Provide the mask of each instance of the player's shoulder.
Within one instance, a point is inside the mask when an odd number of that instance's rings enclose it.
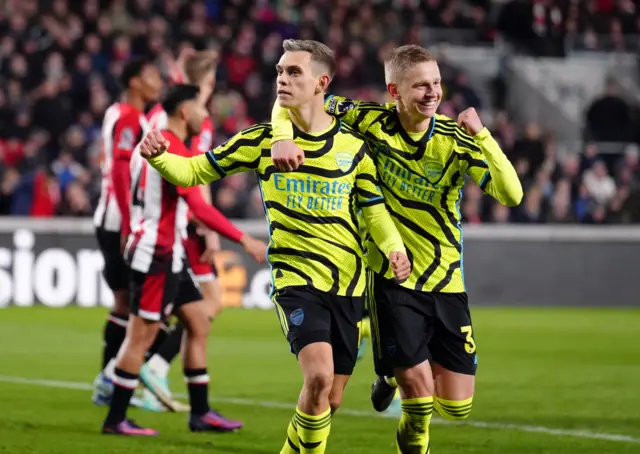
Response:
[[[127,103],[118,103],[118,110],[120,119],[132,119],[139,120],[144,117],[143,113],[133,106]]]
[[[187,148],[184,142],[180,140],[177,136],[168,130],[163,128],[160,132],[163,137],[169,141],[169,147],[168,152],[174,154],[185,156],[189,155]]]
[[[481,150],[474,141],[473,137],[468,134],[459,126],[455,120],[445,115],[436,114],[433,132],[433,138],[446,142],[451,145],[455,145],[463,151],[472,152],[481,152]]]
[[[355,100],[331,94],[325,95],[325,110],[332,115],[343,115],[352,110],[356,109],[359,111],[381,111],[379,112],[392,111],[395,109],[395,104],[390,103],[384,104],[373,102]]]
[[[366,142],[365,136],[352,126],[346,123],[341,121],[339,130],[338,134],[345,137],[345,139],[359,144]]]
[[[239,146],[258,148],[265,148],[270,146],[272,135],[272,127],[270,123],[259,123],[239,131],[233,136],[227,139],[215,148],[214,152],[222,152],[226,155],[235,152]]]
[[[206,117],[202,125],[201,132],[202,135],[204,133],[213,134],[214,130],[213,122],[212,121],[210,117]]]
[[[235,137],[240,137],[257,139],[262,140],[272,137],[272,127],[271,123],[258,123],[254,125],[244,129],[239,132]]]

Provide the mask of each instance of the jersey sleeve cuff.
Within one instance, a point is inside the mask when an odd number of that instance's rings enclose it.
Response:
[[[481,131],[476,134],[473,138],[475,142],[481,142],[485,139],[491,136],[491,134],[488,128],[484,127]]]
[[[384,197],[381,196],[368,199],[360,200],[358,201],[358,205],[360,208],[373,206],[379,204],[384,203]]]
[[[210,151],[206,153],[206,155],[207,159],[211,165],[216,171],[219,174],[220,178],[224,178],[226,176],[226,172],[224,170],[219,164],[215,158],[215,157],[211,151]]]

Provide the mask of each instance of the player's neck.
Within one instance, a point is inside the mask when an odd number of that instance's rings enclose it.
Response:
[[[426,131],[429,127],[433,118],[417,117],[413,116],[404,110],[398,108],[398,117],[402,126],[404,130],[410,133],[418,133]]]
[[[188,135],[187,126],[184,121],[169,117],[167,120],[167,130],[171,132],[182,142],[186,141]]]
[[[311,104],[297,108],[293,108],[289,111],[292,122],[297,128],[304,132],[313,134],[327,130],[331,125],[333,118],[325,112],[323,103],[309,103]]]
[[[140,95],[131,90],[127,90],[123,96],[123,102],[132,106],[139,111],[144,111],[145,105],[144,98]]]

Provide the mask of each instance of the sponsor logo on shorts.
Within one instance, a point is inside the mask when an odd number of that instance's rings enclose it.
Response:
[[[299,308],[290,313],[290,317],[289,317],[292,324],[296,326],[300,326],[302,323],[304,319],[304,314],[303,310]]]

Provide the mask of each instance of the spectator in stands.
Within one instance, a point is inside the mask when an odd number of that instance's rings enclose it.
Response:
[[[628,141],[631,137],[632,118],[629,106],[620,95],[620,90],[618,85],[614,80],[610,79],[606,83],[603,95],[595,100],[588,109],[586,115],[586,129],[588,138],[595,141],[608,142],[623,142]]]
[[[359,3],[354,0],[262,1],[165,0],[51,1],[22,0],[0,4],[0,213],[80,216],[87,212],[87,203],[94,207],[99,193],[100,127],[106,107],[120,94],[117,79],[124,61],[132,55],[173,56],[181,47],[217,48],[222,56],[212,108],[217,145],[244,126],[269,119],[275,84],[274,67],[281,55],[281,40],[288,37],[323,38],[335,51],[341,65],[330,91],[369,101],[388,103],[381,64],[392,49],[407,42],[477,39],[491,42],[495,33],[488,18],[495,17],[496,2],[469,0],[469,7],[462,2],[439,0],[379,0]],[[640,217],[638,187],[640,172],[637,154],[616,155],[594,141],[640,137],[631,109],[608,85],[606,94],[592,105],[585,125],[595,133],[581,155],[557,156],[554,143],[546,139],[539,126],[532,123],[519,132],[504,111],[495,112],[492,132],[518,170],[526,189],[534,191],[523,212],[508,210],[488,202],[477,188],[466,189],[461,208],[466,222],[596,222],[637,222]],[[558,1],[538,0],[531,2],[509,2],[501,11],[498,25],[535,51],[548,52],[565,30],[573,34],[577,46],[599,48],[632,44],[629,34],[638,33],[638,9],[633,1],[597,2]],[[446,59],[446,51],[439,58],[446,95],[439,112],[454,118],[466,107],[475,106],[489,122],[493,100],[480,96],[466,74]],[[263,210],[255,180],[245,179],[218,186],[214,198],[227,214],[240,217],[262,216]],[[584,181],[595,177],[594,162],[604,160],[607,180],[614,179],[615,192],[604,205],[604,218],[595,212],[596,203]],[[462,28],[451,33],[450,26]]]
[[[0,215],[7,215],[12,214],[11,210],[13,202],[14,191],[20,180],[20,175],[16,169],[11,167],[4,170],[0,167],[1,184],[0,189]]]
[[[606,206],[614,197],[616,193],[616,185],[614,179],[609,175],[605,164],[601,161],[596,161],[593,165],[591,169],[587,170],[584,175],[584,184],[591,198],[600,206]]]
[[[531,122],[526,126],[524,135],[515,142],[511,155],[515,160],[524,159],[528,160],[529,167],[527,177],[531,178],[536,175],[545,159],[545,149],[541,134],[540,128],[537,123]]]

